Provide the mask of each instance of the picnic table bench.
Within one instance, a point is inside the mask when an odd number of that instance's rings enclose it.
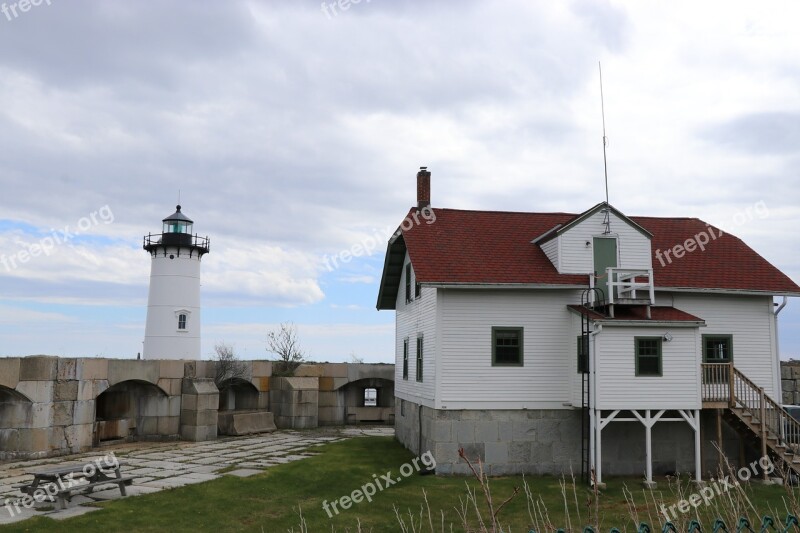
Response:
[[[58,499],[61,509],[66,509],[66,502],[70,501],[74,493],[85,494],[91,493],[97,486],[113,484],[118,487],[122,496],[126,496],[126,486],[130,485],[136,476],[123,477],[119,468],[127,463],[118,461],[113,465],[101,465],[95,462],[66,465],[51,469],[26,472],[34,478],[31,482],[13,485],[24,494],[31,496],[37,491],[43,491],[50,500],[53,496]],[[57,489],[48,491],[47,487],[54,484]],[[89,483],[75,483],[82,478]],[[91,464],[91,469],[85,468]],[[87,470],[91,471],[88,475]]]

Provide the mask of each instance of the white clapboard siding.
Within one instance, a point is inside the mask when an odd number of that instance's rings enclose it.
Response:
[[[548,258],[557,270],[560,269],[558,252],[559,238],[557,237],[551,239],[548,241],[541,244],[542,249]]]
[[[396,302],[396,352],[395,375],[395,395],[399,398],[433,407],[435,394],[436,312],[437,289],[423,287],[420,296],[407,304],[405,300],[405,265],[410,261],[407,253],[403,267],[400,282],[400,288]],[[416,356],[417,338],[418,334],[423,334],[423,382],[416,382]],[[408,379],[404,380],[402,375],[403,365],[403,342],[407,337],[409,341],[409,354]],[[412,266],[412,296],[414,293],[414,275]]]
[[[579,302],[580,292],[564,290],[467,290],[445,289],[440,291],[440,344],[441,360],[437,404],[444,409],[505,409],[570,408],[572,384],[570,378],[574,365],[575,341],[571,313],[565,306]],[[492,366],[492,326],[523,327],[523,367]]]
[[[561,241],[558,247],[558,258],[559,272],[569,274],[586,274],[594,272],[594,264],[592,244],[594,236],[602,236],[604,229],[603,220],[605,214],[598,212],[570,228],[558,237]],[[652,256],[650,239],[628,223],[611,212],[610,217],[612,235],[617,237],[618,259],[618,266],[622,268],[639,269],[652,269]],[[588,240],[591,246],[585,246]]]
[[[600,409],[697,409],[701,408],[700,387],[700,358],[698,354],[698,328],[628,327],[606,327],[595,338],[595,365],[597,373],[596,382],[596,406]],[[670,342],[662,342],[662,377],[635,376],[635,337],[662,336],[668,332],[673,336]]]
[[[776,358],[773,333],[774,324],[773,301],[770,296],[749,296],[679,293],[673,293],[662,300],[656,299],[663,304],[671,300],[674,307],[697,316],[705,320],[707,327],[700,329],[700,334],[720,334],[733,336],[733,365],[759,386],[764,387],[767,394],[780,401],[780,390],[776,390],[779,368]],[[699,352],[702,358],[702,345]]]

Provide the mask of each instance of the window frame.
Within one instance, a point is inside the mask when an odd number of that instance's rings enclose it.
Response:
[[[663,377],[663,338],[660,336],[636,336],[634,339],[635,367],[635,377]],[[649,358],[658,357],[658,374],[649,373],[641,374],[640,372],[640,357],[647,357]],[[640,354],[640,341],[645,341],[657,341],[658,352],[657,356]]]
[[[416,349],[416,382],[423,382],[424,378],[423,366],[424,360],[424,335],[420,334],[417,336]]]
[[[492,326],[491,331],[492,367],[524,367],[524,327],[520,326]],[[497,362],[497,332],[506,332],[508,331],[513,331],[519,333],[518,342],[518,362],[511,363],[507,362]]]
[[[378,407],[378,391],[377,387],[365,387],[364,390],[363,399],[364,407]],[[368,397],[367,391],[375,391],[374,400],[374,405],[368,405],[367,399]]]
[[[727,341],[729,350],[730,357],[728,363],[734,363],[734,357],[733,334],[701,334],[702,348],[702,359],[703,363],[718,363],[720,360],[715,360],[709,361],[708,358],[707,341],[713,339],[724,339]]]
[[[178,322],[177,327],[178,331],[187,331],[188,315],[187,313],[179,313],[177,316]]]
[[[408,381],[409,359],[409,346],[410,342],[408,336],[403,341],[403,350],[402,373],[402,379]]]

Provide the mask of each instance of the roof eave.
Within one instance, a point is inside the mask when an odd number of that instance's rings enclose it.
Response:
[[[558,224],[541,235],[535,238],[530,242],[533,244],[541,244],[550,240],[558,235],[558,231],[562,224]]]
[[[667,327],[685,327],[689,328],[702,327],[706,327],[706,321],[680,320],[629,320],[607,319],[591,319],[596,323],[605,326],[649,327],[654,327],[658,326]]]
[[[753,296],[777,296],[800,297],[800,292],[765,290],[743,289],[717,288],[678,287],[668,287],[656,286],[655,291],[680,292],[709,293],[718,294],[752,295]]]
[[[588,280],[586,284],[553,284],[531,283],[486,283],[464,282],[426,282],[422,281],[421,285],[427,287],[446,289],[584,289],[588,287]]]
[[[389,240],[384,261],[384,266],[382,274],[376,306],[376,310],[392,310],[396,309],[396,301],[399,288],[399,279],[402,269],[402,263],[405,259],[406,251],[406,246],[401,231],[397,231]],[[395,292],[393,298],[391,293],[392,287],[391,280],[396,278],[398,283],[394,286]],[[402,256],[399,268],[392,259],[398,255]]]

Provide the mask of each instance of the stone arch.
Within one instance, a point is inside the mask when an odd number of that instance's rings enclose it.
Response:
[[[31,402],[33,401],[23,393],[11,388],[6,386],[0,385],[0,402],[5,402],[20,401]]]
[[[363,422],[376,423],[386,423],[394,421],[394,380],[377,377],[368,377],[348,382],[339,388],[343,396],[346,412],[346,423],[359,423]],[[375,403],[365,402],[365,391],[375,389]]]
[[[94,443],[98,444],[103,441],[126,440],[159,440],[165,437],[177,437],[179,430],[180,408],[180,397],[171,397],[160,387],[147,380],[131,379],[118,382],[105,390],[96,397]]]
[[[364,391],[367,389],[377,389],[378,393],[377,402],[377,407],[386,407],[393,405],[394,391],[394,381],[382,378],[374,377],[364,378],[342,384],[339,388],[345,393],[347,405],[364,406]]]
[[[25,395],[13,389],[0,385],[0,459],[13,458],[20,449],[20,432],[29,431],[33,421],[33,402]]]
[[[10,388],[0,385],[0,430],[11,428],[19,428],[30,427],[32,418],[32,409],[33,403],[25,394]]]
[[[219,411],[244,410],[254,410],[259,408],[259,397],[260,393],[256,386],[249,381],[241,378],[230,378],[223,381],[218,385],[219,393]]]

